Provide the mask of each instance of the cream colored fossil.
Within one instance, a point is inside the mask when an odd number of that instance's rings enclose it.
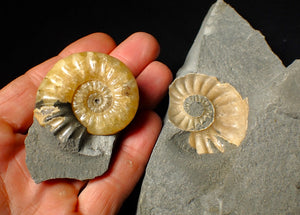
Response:
[[[73,54],[57,62],[44,79],[41,84],[38,90],[36,100],[36,107],[34,111],[34,116],[41,126],[48,126],[53,133],[63,142],[77,139],[84,135],[85,129],[89,134],[96,135],[110,135],[115,134],[126,127],[130,123],[134,117],[138,108],[139,100],[139,96],[138,87],[134,77],[128,68],[120,61],[106,54],[91,52],[78,53]]]
[[[218,138],[222,138],[232,144],[239,146],[246,134],[248,119],[248,106],[247,99],[243,99],[233,86],[227,83],[220,83],[216,78],[202,74],[189,74],[178,78],[169,86],[169,95],[170,99],[168,111],[168,118],[175,126],[182,130],[190,132],[189,143],[193,148],[196,148],[198,154],[209,153],[213,153],[215,146],[219,151],[224,152],[224,146]]]

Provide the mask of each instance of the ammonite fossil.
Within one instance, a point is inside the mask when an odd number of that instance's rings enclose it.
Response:
[[[222,138],[232,144],[239,146],[246,134],[248,119],[248,106],[247,99],[243,100],[234,87],[227,83],[220,83],[216,78],[202,74],[189,74],[178,78],[170,85],[169,92],[170,100],[169,104],[168,115],[169,120],[177,127],[182,130],[190,132],[189,143],[193,148],[196,148],[198,154],[207,153],[213,153],[213,147],[217,148],[219,151],[224,152],[224,147],[219,138]]]
[[[63,147],[79,149],[82,140],[87,134],[92,135],[111,135],[115,134],[126,127],[130,123],[134,117],[138,108],[139,98],[138,87],[134,77],[128,68],[121,62],[115,58],[105,54],[92,52],[85,52],[73,54],[57,62],[44,79],[38,90],[36,100],[36,107],[34,111],[34,116],[41,126],[49,127],[52,133],[56,136]]]

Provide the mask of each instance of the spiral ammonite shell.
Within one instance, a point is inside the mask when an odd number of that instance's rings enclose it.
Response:
[[[215,148],[224,153],[224,147],[218,137],[222,138],[232,144],[239,146],[246,134],[248,122],[248,106],[247,99],[243,100],[234,87],[227,83],[220,83],[216,78],[202,74],[189,74],[178,78],[170,85],[169,92],[170,100],[169,104],[168,115],[169,120],[177,127],[182,130],[191,132],[190,135],[189,142],[192,147],[196,149],[198,154],[207,153],[213,153]]]
[[[40,125],[49,127],[54,134],[57,135],[61,142],[74,141],[84,136],[86,131],[90,134],[95,135],[110,135],[115,134],[126,127],[130,123],[134,117],[138,108],[139,98],[138,87],[134,77],[128,68],[122,62],[117,59],[105,54],[92,52],[85,52],[73,54],[57,62],[44,79],[39,88],[37,94],[34,115]]]

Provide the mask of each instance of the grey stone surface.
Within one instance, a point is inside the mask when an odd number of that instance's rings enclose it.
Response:
[[[163,128],[152,154],[148,164],[140,195],[137,214],[146,215],[170,214],[177,215],[214,214],[212,215],[231,214],[300,214],[300,85],[300,60],[296,60],[293,64],[286,68],[272,51],[260,33],[252,28],[235,10],[223,1],[219,0],[210,9],[205,19],[183,66],[177,73],[177,77],[193,72],[216,76],[220,81],[229,83],[237,89],[243,98],[247,97],[249,105],[249,117],[247,134],[240,147],[234,147],[224,153],[198,155],[188,144],[189,133],[180,130],[174,127],[166,116]]]
[[[28,135],[25,141],[26,153],[26,163],[33,179],[37,183],[50,179],[61,178],[69,178],[82,180],[91,179],[101,175],[107,171],[110,162],[111,156],[116,138],[116,135],[108,136],[102,136],[90,135],[85,139],[85,143],[83,144],[78,152],[62,149],[58,140],[48,128],[40,126],[38,122],[35,119],[29,130]]]

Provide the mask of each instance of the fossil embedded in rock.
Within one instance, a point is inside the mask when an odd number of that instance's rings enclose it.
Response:
[[[49,128],[54,135],[56,135],[61,143],[78,142],[84,136],[86,132],[92,135],[111,135],[116,133],[125,128],[131,122],[134,117],[138,107],[139,99],[138,87],[134,77],[128,68],[121,62],[115,58],[105,54],[92,52],[79,53],[73,54],[57,62],[44,79],[38,90],[36,100],[36,107],[34,111],[34,116],[41,125]]]
[[[177,127],[183,130],[191,132],[189,140],[190,145],[194,148],[196,148],[198,154],[207,153],[213,153],[213,147],[215,146],[219,151],[224,152],[224,147],[217,137],[220,137],[232,144],[239,146],[246,134],[248,119],[248,106],[247,99],[243,100],[234,87],[227,83],[220,83],[216,78],[202,74],[190,74],[177,78],[170,86],[169,92],[170,100],[168,112],[169,120]]]

